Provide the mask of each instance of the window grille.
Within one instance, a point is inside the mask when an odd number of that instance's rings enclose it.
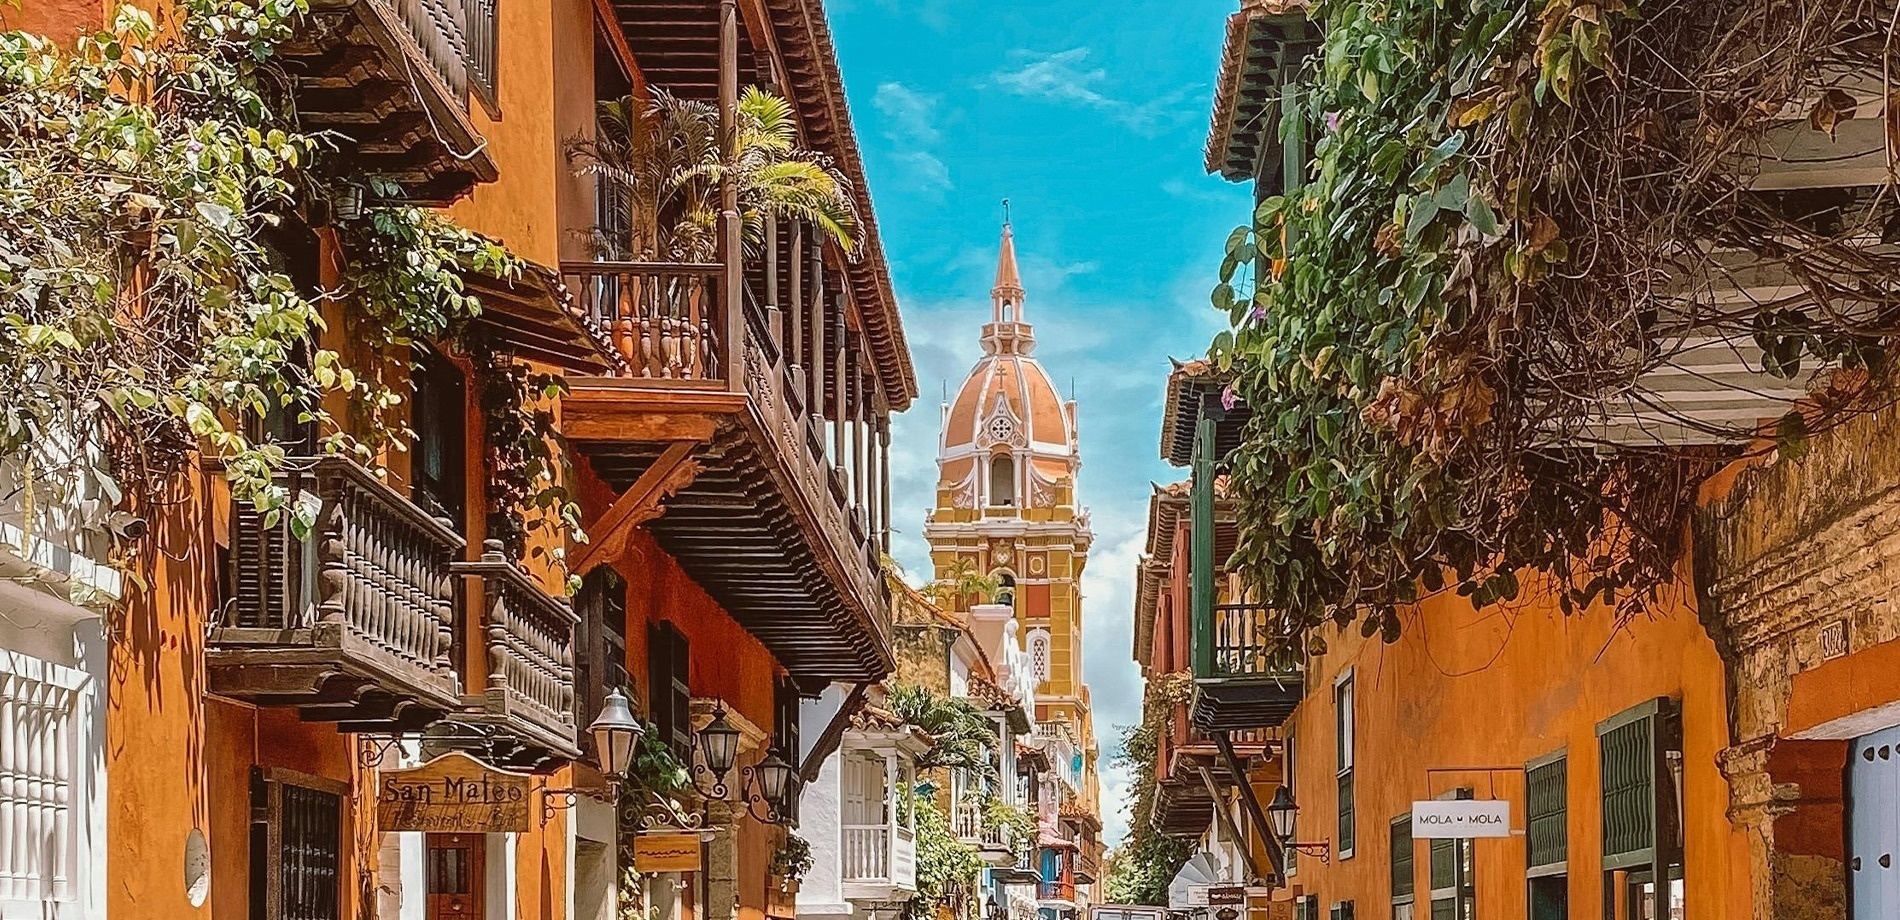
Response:
[[[74,825],[75,770],[80,763],[77,709],[87,677],[83,672],[0,649],[0,900],[49,903],[73,900],[76,896],[74,877],[78,857]]]
[[[281,771],[259,770],[253,773],[251,832],[251,920],[341,920],[342,783]]]

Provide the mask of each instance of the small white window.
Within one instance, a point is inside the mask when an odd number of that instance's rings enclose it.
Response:
[[[0,827],[11,828],[11,845],[0,846],[0,901],[55,903],[77,899],[78,844],[75,822],[76,769],[82,762],[79,756],[80,735],[77,714],[87,676],[82,672],[0,648],[0,780],[0,819]]]

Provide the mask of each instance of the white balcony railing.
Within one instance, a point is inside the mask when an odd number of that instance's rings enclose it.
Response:
[[[983,833],[983,807],[981,802],[967,800],[956,807],[953,821],[955,834],[961,840],[967,842],[977,841]]]
[[[879,825],[847,825],[843,827],[842,881],[852,884],[884,884],[904,888],[914,888],[916,883],[916,858],[914,832],[908,828]]]
[[[888,882],[892,879],[891,852],[891,830],[887,825],[864,826],[848,826],[843,827],[842,879],[849,882]]]

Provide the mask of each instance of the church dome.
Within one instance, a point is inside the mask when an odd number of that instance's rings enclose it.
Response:
[[[1057,482],[1074,477],[1077,465],[1077,435],[1074,403],[1063,400],[1046,370],[1033,356],[1035,342],[1032,328],[1024,316],[1024,296],[1010,226],[1005,225],[993,294],[993,317],[982,329],[983,354],[945,408],[939,458],[941,486],[968,492],[968,501],[992,506],[1041,504],[1036,499]]]

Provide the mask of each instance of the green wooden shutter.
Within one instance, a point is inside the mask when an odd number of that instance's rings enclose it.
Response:
[[[1527,808],[1528,866],[1533,869],[1561,864],[1567,861],[1567,759],[1560,754],[1553,758],[1531,766],[1527,771]]]
[[[1657,816],[1655,786],[1657,703],[1653,700],[1598,725],[1603,856],[1606,871],[1653,863]]]
[[[1390,860],[1392,897],[1395,901],[1411,899],[1415,892],[1414,864],[1415,865],[1411,815],[1407,814],[1394,819],[1390,828]]]

